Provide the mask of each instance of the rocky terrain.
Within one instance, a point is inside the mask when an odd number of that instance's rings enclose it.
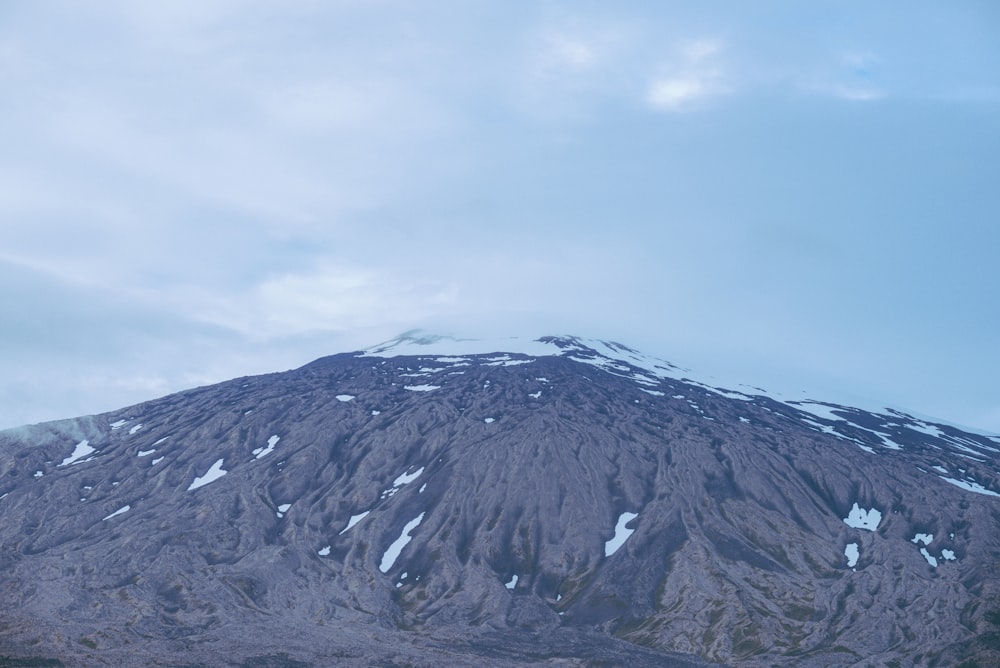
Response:
[[[168,396],[118,411],[0,432],[0,665],[129,666],[285,666],[370,665],[893,666],[1000,666],[1000,439],[891,411],[870,411],[814,401],[783,401],[756,390],[722,390],[618,344],[563,337],[501,346],[408,337],[374,349],[326,357],[294,371],[244,378]]]

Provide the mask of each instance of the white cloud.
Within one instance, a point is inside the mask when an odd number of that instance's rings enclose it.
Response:
[[[601,56],[600,47],[592,41],[581,37],[557,33],[548,38],[548,53],[552,62],[574,68],[586,68],[597,64]]]
[[[312,271],[269,276],[242,292],[214,293],[193,289],[179,289],[162,297],[176,302],[177,308],[186,308],[194,318],[233,331],[252,340],[265,340],[324,332],[344,332],[376,327],[406,327],[408,323],[423,321],[454,300],[455,288],[439,280],[423,280],[410,276],[397,276],[386,271],[353,267],[330,261],[322,263]]]
[[[714,39],[696,39],[681,43],[677,49],[678,55],[673,62],[663,68],[662,72],[649,83],[646,94],[646,100],[649,105],[658,110],[675,112],[690,109],[697,103],[712,97],[720,96],[729,92],[724,71],[718,63],[719,57],[725,49],[724,42]]]
[[[725,46],[719,39],[697,39],[688,41],[681,45],[680,52],[689,63],[694,64],[700,63],[721,52]]]
[[[682,77],[680,78],[663,78],[653,81],[650,85],[647,96],[648,102],[654,107],[664,110],[678,110],[692,102],[707,95],[711,89],[710,84],[705,78],[691,77]]]

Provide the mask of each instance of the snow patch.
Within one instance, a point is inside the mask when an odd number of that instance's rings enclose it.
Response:
[[[277,510],[276,514],[278,518],[282,518],[284,515],[290,508],[292,504],[288,503],[284,504],[277,505]]]
[[[76,445],[74,450],[71,455],[63,460],[58,466],[65,466],[70,465],[87,456],[98,451],[89,445],[89,440],[83,440]]]
[[[372,511],[368,510],[356,515],[351,516],[347,525],[338,535],[342,535],[354,526],[368,515]]]
[[[944,481],[968,491],[989,496],[1000,497],[998,493],[988,489],[974,481],[965,481],[943,476],[938,476]]]
[[[196,477],[188,488],[189,491],[202,487],[220,478],[228,473],[228,471],[221,469],[224,461],[221,457],[209,469],[204,476]]]
[[[331,546],[327,545],[319,550],[317,553],[320,556],[327,556],[330,554],[331,550]]]
[[[386,573],[394,564],[400,555],[403,549],[412,539],[411,533],[420,523],[424,516],[423,512],[405,525],[399,537],[391,544],[382,557],[379,569],[382,573]]]
[[[956,556],[954,551],[947,549],[942,549],[941,553],[943,558],[946,560],[952,561],[956,560]]]
[[[850,527],[872,531],[876,530],[881,520],[882,513],[874,508],[867,511],[860,508],[857,502],[855,502],[847,518],[842,519]]]
[[[102,521],[105,521],[114,517],[120,515],[129,511],[130,509],[130,505],[125,505],[125,506],[103,518]]]
[[[39,470],[40,471],[36,471],[33,475],[34,478],[39,478],[43,476],[44,474],[43,472]]]
[[[488,417],[484,419],[484,421],[486,424],[490,424],[494,422],[496,420],[495,419],[491,417]]]
[[[371,413],[372,416],[376,416],[380,415],[381,411],[377,410],[372,410]]]
[[[928,547],[933,540],[933,534],[917,533],[911,541],[912,543],[917,544],[921,543]]]
[[[425,392],[440,389],[440,386],[438,386],[427,384],[421,384],[423,385],[404,386],[404,390]]]
[[[109,425],[112,430],[116,430],[120,428],[126,424],[130,420],[122,419],[112,423]]]
[[[268,440],[266,447],[258,447],[251,452],[255,455],[255,459],[259,459],[272,452],[273,452],[276,445],[279,441],[280,437],[276,435],[272,435]]]
[[[148,450],[141,450],[136,453],[137,458],[138,457],[145,457],[155,453],[156,451],[155,449],[152,449]]]
[[[615,553],[626,541],[634,531],[634,529],[627,529],[626,525],[638,516],[637,513],[625,512],[619,516],[615,529],[615,536],[605,544],[605,556],[609,557]]]
[[[354,399],[356,397],[353,395],[342,394],[340,395],[336,395],[336,399],[341,402],[348,402]]]
[[[154,458],[150,463],[152,465],[154,465],[162,461],[163,461],[164,457]]]
[[[518,575],[513,574],[511,580],[507,582],[504,586],[509,590],[514,590],[518,581]]]
[[[420,476],[424,470],[424,467],[421,467],[412,473],[404,473],[397,477],[393,482],[393,487],[399,487],[412,482]]]
[[[930,566],[936,568],[938,564],[936,558],[929,553],[925,547],[920,548],[920,552],[924,557]]]
[[[133,435],[137,432],[142,429],[144,425],[143,424],[139,424],[134,426],[130,429],[128,433],[129,435]]]
[[[528,396],[534,399],[539,399],[542,393],[540,392],[542,391],[538,391],[534,393],[529,393]]]
[[[859,547],[857,543],[849,543],[845,548],[844,554],[847,559],[847,566],[851,568],[855,567],[858,561],[860,555],[859,552]]]

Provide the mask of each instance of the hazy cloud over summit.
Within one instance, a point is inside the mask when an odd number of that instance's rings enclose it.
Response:
[[[760,384],[873,396],[956,421],[1000,431],[999,357],[996,353],[997,150],[1000,145],[1000,14],[988,3],[775,2],[753,8],[732,2],[678,3],[297,2],[72,3],[52,0],[0,8],[0,138],[0,292],[4,300],[0,426],[105,410],[199,383],[295,366],[320,355],[365,346],[415,327],[458,333],[578,333],[621,340],[653,354]]]

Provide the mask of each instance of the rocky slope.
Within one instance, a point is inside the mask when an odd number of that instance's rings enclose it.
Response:
[[[36,656],[68,665],[322,666],[327,665],[776,665],[819,666],[998,665],[1000,653],[1000,440],[890,411],[874,412],[815,402],[782,402],[759,393],[724,391],[690,379],[683,370],[614,344],[563,337],[499,348],[410,338],[374,350],[327,357],[294,371],[242,379],[184,392],[115,412],[0,432],[0,655],[10,663]]]

